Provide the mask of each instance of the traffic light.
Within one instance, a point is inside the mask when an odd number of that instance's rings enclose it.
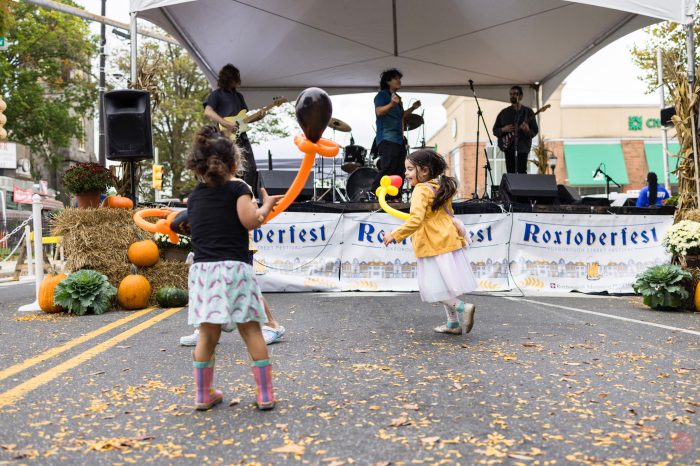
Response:
[[[153,164],[152,167],[152,187],[156,190],[161,191],[163,182],[163,165]]]
[[[4,100],[3,101],[2,96],[0,96],[0,141],[5,140],[7,137],[7,132],[4,128],[4,126],[7,121],[6,115],[2,112],[4,112],[6,108],[6,104]]]

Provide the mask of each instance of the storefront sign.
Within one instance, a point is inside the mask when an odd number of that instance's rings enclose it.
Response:
[[[0,168],[5,169],[16,169],[17,165],[16,148],[16,144],[4,141],[0,141]]]
[[[660,118],[654,118],[650,117],[645,120],[642,116],[628,116],[628,131],[641,131],[645,125],[649,129],[662,128],[661,122]]]
[[[32,204],[32,199],[33,193],[32,189],[24,189],[14,186],[13,189],[13,201],[17,203],[28,204]]]

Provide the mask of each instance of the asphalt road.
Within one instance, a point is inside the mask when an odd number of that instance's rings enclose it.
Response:
[[[469,336],[446,336],[431,331],[444,319],[441,308],[420,303],[418,294],[268,294],[276,316],[288,330],[284,342],[271,346],[278,406],[274,411],[258,412],[254,407],[253,381],[243,344],[237,334],[225,334],[217,351],[216,386],[224,392],[225,402],[207,413],[191,410],[194,389],[190,349],[178,346],[178,338],[188,332],[185,309],[120,312],[80,317],[16,312],[17,306],[30,302],[34,285],[1,286],[0,292],[0,464],[317,464],[337,466],[345,464],[632,464],[695,464],[700,455],[700,313],[667,313],[647,310],[633,297],[601,298],[523,298],[503,296],[469,296],[477,304],[476,325]]]

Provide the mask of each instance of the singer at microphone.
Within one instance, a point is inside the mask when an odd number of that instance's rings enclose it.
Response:
[[[380,90],[374,98],[376,125],[377,130],[375,140],[380,161],[380,168],[371,188],[371,193],[374,193],[384,175],[397,175],[404,179],[405,175],[405,159],[407,151],[403,134],[407,117],[413,113],[421,105],[420,101],[414,102],[408,109],[404,109],[400,98],[397,94],[401,87],[403,74],[397,69],[393,68],[383,71],[380,77]],[[388,201],[401,201],[401,188],[397,197],[386,196]]]

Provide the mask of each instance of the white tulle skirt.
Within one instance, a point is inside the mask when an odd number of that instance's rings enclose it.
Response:
[[[467,249],[463,248],[451,252],[429,257],[417,258],[417,269],[418,285],[422,301],[431,303],[456,298],[477,288],[477,283],[467,256]]]

